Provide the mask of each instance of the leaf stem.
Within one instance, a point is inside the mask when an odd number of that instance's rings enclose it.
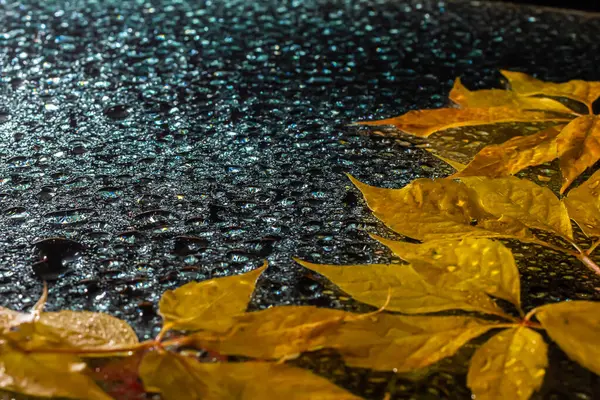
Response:
[[[598,239],[594,242],[593,242],[589,249],[584,252],[589,256],[590,256],[595,249],[600,245],[600,239]]]
[[[589,258],[587,254],[585,252],[581,254],[576,257],[587,267],[595,273],[595,274],[600,276],[600,266],[594,262],[591,258]]]

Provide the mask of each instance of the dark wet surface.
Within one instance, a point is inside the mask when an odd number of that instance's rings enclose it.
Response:
[[[355,120],[393,116],[411,109],[441,107],[456,75],[470,88],[499,86],[499,68],[522,70],[548,80],[586,79],[600,81],[600,19],[578,14],[541,12],[499,4],[422,1],[156,1],[0,2],[0,305],[22,310],[34,304],[42,289],[41,279],[51,280],[49,308],[104,311],[129,321],[143,339],[156,333],[160,323],[155,306],[162,292],[187,282],[249,271],[268,259],[271,266],[261,280],[252,307],[259,308],[277,304],[308,304],[337,307],[350,305],[307,276],[291,259],[292,255],[319,262],[360,263],[389,261],[389,253],[369,238],[365,230],[385,234],[385,228],[375,221],[345,176],[346,171],[371,184],[400,188],[414,178],[446,176],[449,168],[423,150],[346,125]],[[342,370],[334,356],[303,357],[302,362],[367,398],[381,398],[387,386],[396,386],[398,398],[469,398],[460,355],[417,382],[353,369]],[[577,261],[529,247],[514,247],[522,274],[525,307],[571,298],[600,299],[599,284]],[[561,351],[551,348],[552,363],[540,399],[588,399],[600,396],[600,379],[567,359]]]

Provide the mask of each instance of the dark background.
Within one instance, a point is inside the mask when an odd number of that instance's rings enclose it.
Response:
[[[509,3],[528,5],[532,5],[550,7],[554,7],[568,9],[575,9],[589,11],[593,11],[597,12],[600,11],[600,0],[573,0],[569,1],[561,0],[514,0],[510,1],[498,0],[494,0]]]

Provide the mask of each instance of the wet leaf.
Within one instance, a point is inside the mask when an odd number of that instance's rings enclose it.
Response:
[[[504,70],[501,70],[502,75],[507,78],[513,91],[519,94],[529,96],[537,96],[541,95],[551,97],[563,97],[585,103],[591,111],[593,102],[600,96],[600,82],[577,80],[573,80],[562,83],[546,82],[532,77],[524,73]]]
[[[149,352],[143,359],[140,368],[140,376],[147,389],[160,392],[164,400],[187,400],[274,399],[302,400],[307,399],[330,400],[355,400],[359,398],[323,378],[313,374],[310,371],[282,364],[261,362],[221,363],[201,363],[191,358],[172,353]]]
[[[356,317],[356,314],[348,313],[343,311],[309,306],[281,306],[260,311],[243,314],[234,318],[234,325],[230,332],[219,334],[207,332],[200,332],[193,335],[195,347],[209,349],[222,354],[239,355],[263,359],[273,359],[288,358],[303,352],[321,348],[327,341],[328,335],[337,330],[346,318]]]
[[[500,242],[482,238],[466,238],[462,240],[441,240],[431,241],[421,244],[416,244],[400,241],[395,241],[373,236],[377,240],[388,247],[395,255],[412,264],[414,270],[429,282],[439,287],[448,287],[456,290],[471,291],[482,291],[494,296],[511,302],[516,305],[520,305],[520,287],[519,274],[511,251]]]
[[[295,260],[301,265],[324,276],[356,300],[377,307],[385,306],[385,310],[403,312],[407,314],[432,312],[455,309],[459,309],[494,314],[502,314],[501,310],[484,292],[470,291],[460,291],[444,286],[444,282],[440,281],[438,286],[429,283],[409,265],[386,265],[380,264],[358,265],[336,265],[314,264],[299,260]]]
[[[476,237],[527,237],[531,235],[524,225],[513,218],[502,216],[498,217],[487,212],[481,205],[477,193],[462,183],[446,179],[431,180],[427,179],[418,179],[401,189],[389,189],[373,187],[360,182],[350,176],[352,181],[363,194],[369,207],[373,211],[375,216],[396,232],[415,239],[425,240],[461,238],[469,236]]]
[[[190,331],[198,330],[225,331],[231,326],[233,316],[244,312],[255,288],[256,281],[267,267],[267,265],[247,273],[228,277],[213,279],[201,282],[192,282],[170,291],[164,293],[159,303],[159,314],[164,318],[164,324],[172,329]]]
[[[520,327],[504,330],[494,336],[478,349],[472,357],[467,377],[467,384],[472,391],[475,398],[479,400],[499,400],[512,399],[527,400],[542,384],[548,363],[547,352],[547,346],[542,336],[529,328]]]
[[[459,78],[457,78],[451,91],[449,97],[453,102],[462,107],[468,108],[508,107],[513,109],[534,110],[541,110],[565,113],[572,113],[573,111],[559,102],[550,98],[530,97],[522,96],[515,92],[511,91],[496,89],[489,89],[470,91],[464,86]]]
[[[568,301],[543,306],[538,308],[536,316],[549,335],[569,357],[600,376],[600,340],[598,334],[600,330],[600,302],[580,301]]]
[[[464,164],[454,160],[447,158],[435,153],[431,152],[432,155],[448,164],[449,165],[457,171],[461,171],[465,169],[467,165]]]
[[[565,205],[547,188],[539,186],[530,181],[513,177],[508,177],[492,179],[484,177],[464,177],[460,180],[478,194],[481,204],[486,211],[497,216],[507,216],[515,219],[529,227],[543,230],[557,234],[567,238],[572,238],[572,226]]]
[[[600,237],[600,171],[596,171],[589,179],[577,187],[569,191],[568,196],[563,201],[567,208],[569,215],[578,225],[585,234],[589,237]]]
[[[404,316],[381,313],[366,318],[350,320],[342,325],[335,335],[330,338],[326,347],[336,348],[343,356],[347,364],[357,367],[404,372],[428,366],[446,357],[451,356],[470,340],[481,335],[494,327],[494,323],[470,317],[436,317]]]
[[[50,354],[26,353],[16,350],[4,341],[0,346],[0,388],[11,391],[33,396],[99,400],[111,400],[110,396],[103,392],[86,373],[86,365],[79,358],[66,354]]]
[[[495,145],[490,145],[483,148],[466,167],[459,172],[453,177],[478,176],[497,177],[513,175],[525,168],[546,163],[558,158],[558,152],[556,138],[565,125],[557,125],[540,131],[531,135],[514,137],[501,144]]]
[[[80,348],[84,349],[107,350],[111,348],[121,348],[139,343],[136,333],[126,322],[107,314],[82,311],[66,311],[42,313],[35,322],[21,325],[8,335],[11,339],[19,341],[21,347],[30,350],[38,348]]]
[[[427,137],[436,132],[452,128],[467,126],[473,126],[511,122],[520,122],[567,121],[573,117],[555,115],[546,112],[521,110],[509,107],[492,107],[488,108],[447,108],[411,111],[398,117],[375,121],[367,121],[356,123],[360,125],[374,126],[393,125],[399,130],[412,135],[422,137]]]
[[[595,164],[600,158],[600,119],[594,115],[587,115],[578,118],[570,122],[561,132],[556,139],[558,152],[560,156],[560,167],[563,178],[563,184],[559,192],[564,193],[573,181],[588,168]]]

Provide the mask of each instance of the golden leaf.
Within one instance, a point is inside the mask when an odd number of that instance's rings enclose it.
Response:
[[[514,177],[507,177],[494,179],[483,177],[462,177],[461,181],[467,186],[477,192],[483,208],[492,215],[512,217],[530,228],[535,228],[551,232],[570,239],[572,238],[572,228],[566,207],[548,188],[539,186],[532,182]]]
[[[549,335],[569,357],[600,376],[600,340],[598,334],[600,330],[600,302],[580,301],[568,301],[542,306],[537,309],[536,316]]]
[[[552,97],[563,97],[572,99],[586,104],[590,110],[594,101],[600,96],[600,82],[577,80],[573,80],[562,83],[545,82],[532,77],[524,73],[501,70],[502,75],[506,77],[510,84],[512,90],[517,93],[528,96],[536,96],[540,95]]]
[[[502,311],[484,292],[470,291],[460,291],[444,286],[442,281],[439,286],[434,286],[428,282],[409,265],[384,265],[380,264],[358,265],[336,265],[314,264],[304,261],[296,260],[301,265],[324,276],[341,289],[358,301],[377,307],[385,306],[385,310],[403,312],[407,314],[433,312],[446,310],[457,309],[502,315]]]
[[[571,114],[573,111],[559,102],[550,98],[530,97],[522,96],[515,92],[497,89],[488,89],[471,91],[462,85],[460,78],[457,78],[449,95],[450,100],[462,107],[469,108],[507,107],[515,109],[536,110],[540,110]]]
[[[540,111],[531,111],[516,109],[509,107],[492,107],[488,108],[447,108],[423,110],[414,110],[400,116],[382,120],[357,122],[358,125],[374,126],[391,125],[404,132],[418,137],[427,137],[436,132],[452,128],[467,126],[473,126],[511,122],[532,122],[555,121],[567,121],[573,118],[568,116],[559,116]]]
[[[486,237],[527,237],[531,235],[524,225],[512,218],[504,216],[498,217],[491,214],[481,207],[477,193],[462,183],[446,179],[431,180],[427,179],[417,179],[401,189],[389,189],[373,187],[360,182],[350,176],[352,181],[362,193],[369,207],[373,211],[375,216],[396,232],[415,239],[426,240],[460,238],[469,236]]]
[[[185,400],[277,399],[298,400],[302,399],[331,400],[358,400],[359,398],[323,378],[303,369],[281,364],[262,362],[218,363],[201,363],[192,358],[168,352],[161,353],[151,352],[144,357],[140,366],[140,376],[147,390],[159,391],[164,400]]]
[[[471,360],[467,378],[467,384],[472,391],[475,398],[479,400],[501,400],[510,399],[527,400],[533,392],[541,387],[548,363],[547,352],[547,346],[542,336],[529,328],[517,327],[499,332],[476,351]]]
[[[449,165],[457,171],[462,171],[468,166],[459,162],[442,156],[438,154],[434,153],[430,151],[431,154],[442,161],[443,161]]]
[[[21,324],[18,328],[7,334],[11,339],[19,341],[19,346],[24,349],[31,350],[39,348],[79,348],[101,350],[130,346],[139,343],[136,333],[126,322],[107,314],[82,311],[65,311],[43,313],[33,322],[26,324]]]
[[[228,277],[213,279],[201,282],[191,282],[176,289],[164,293],[159,303],[159,314],[164,318],[164,324],[171,329],[192,331],[197,330],[225,331],[232,325],[232,317],[245,311],[254,290],[257,279],[267,267],[266,264],[262,267],[247,273]]]
[[[424,367],[432,364],[455,353],[466,343],[472,339],[481,335],[494,327],[493,323],[470,317],[455,316],[447,317],[443,316],[437,317],[404,316],[382,313],[359,319],[355,319],[345,322],[328,341],[324,347],[332,347],[337,349],[349,365],[357,367],[404,372]]]
[[[518,306],[520,302],[520,287],[519,274],[511,251],[500,242],[482,238],[466,238],[462,240],[439,240],[418,244],[390,240],[371,235],[377,240],[389,248],[395,255],[412,264],[414,270],[434,285],[465,291],[482,291],[499,298],[509,301]]]
[[[454,175],[453,177],[473,176],[479,176],[498,177],[512,175],[528,167],[542,164],[551,161],[559,157],[556,139],[564,125],[557,125],[540,131],[531,135],[514,137],[501,144],[487,146],[483,148],[465,168]]]
[[[560,167],[563,178],[563,184],[559,192],[564,193],[569,186],[580,174],[593,165],[600,159],[600,119],[594,115],[588,115],[579,117],[569,123],[556,138],[557,148],[560,158]]]
[[[589,237],[600,237],[600,171],[596,171],[587,181],[575,188],[569,191],[568,196],[563,201],[567,208],[569,215],[578,225],[585,234]]]
[[[345,318],[356,317],[356,314],[348,313],[343,311],[309,306],[281,306],[255,312],[246,313],[235,317],[232,331],[221,334],[216,334],[209,332],[200,332],[192,336],[196,347],[209,349],[223,354],[238,355],[263,359],[277,359],[290,357],[306,351],[318,349],[326,343],[328,335],[339,328]]]
[[[0,344],[0,388],[11,391],[33,396],[69,398],[92,400],[111,400],[110,396],[103,392],[86,373],[86,365],[81,360],[74,356],[66,354],[55,354],[29,353],[18,351],[5,342]]]

